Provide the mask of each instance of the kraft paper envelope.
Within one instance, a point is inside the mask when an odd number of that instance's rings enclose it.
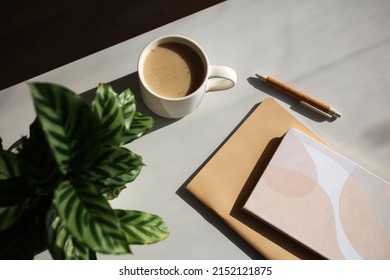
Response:
[[[291,128],[295,128],[311,136],[318,141],[323,142],[320,138],[273,99],[268,97],[257,107],[193,178],[186,187],[188,191],[218,215],[235,231],[264,257],[268,259],[318,259],[319,257],[292,240],[285,235],[263,223],[254,217],[242,210],[243,206],[275,151],[283,135]]]

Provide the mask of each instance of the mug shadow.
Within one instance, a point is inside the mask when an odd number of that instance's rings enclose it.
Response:
[[[314,121],[319,122],[325,122],[323,121],[333,122],[336,118],[334,117],[328,118],[319,114],[300,104],[297,100],[290,96],[286,94],[282,93],[278,90],[266,84],[255,77],[250,77],[246,79],[250,85],[259,90],[277,99],[282,101],[287,104],[289,104],[291,109],[296,112]]]
[[[132,73],[112,81],[106,82],[116,91],[114,92],[120,93],[125,90],[129,88],[133,93],[135,97],[137,110],[144,115],[152,117],[155,121],[154,126],[146,133],[150,133],[173,123],[181,119],[170,119],[161,117],[152,112],[145,104],[142,99],[140,91],[140,87],[138,77],[138,72],[134,72]],[[89,104],[91,104],[96,94],[97,86],[84,92],[79,95]]]

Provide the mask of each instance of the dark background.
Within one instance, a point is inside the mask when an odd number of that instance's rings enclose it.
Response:
[[[0,6],[0,90],[43,73],[138,35],[223,1],[217,0],[97,0],[2,0]]]

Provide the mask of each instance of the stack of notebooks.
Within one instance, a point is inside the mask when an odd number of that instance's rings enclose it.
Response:
[[[227,224],[267,259],[390,259],[390,184],[345,158],[333,150],[320,138],[273,99],[268,98],[258,106],[210,159],[187,185],[187,190],[223,219]]]

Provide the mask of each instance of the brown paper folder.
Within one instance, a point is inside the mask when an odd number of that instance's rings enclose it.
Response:
[[[291,128],[296,128],[321,142],[324,142],[308,128],[280,105],[273,98],[267,98],[257,107],[201,169],[188,184],[186,188],[199,200],[218,215],[235,231],[254,248],[267,259],[318,259],[319,257],[276,230],[263,223],[241,209],[272,156],[280,142],[280,138]]]

